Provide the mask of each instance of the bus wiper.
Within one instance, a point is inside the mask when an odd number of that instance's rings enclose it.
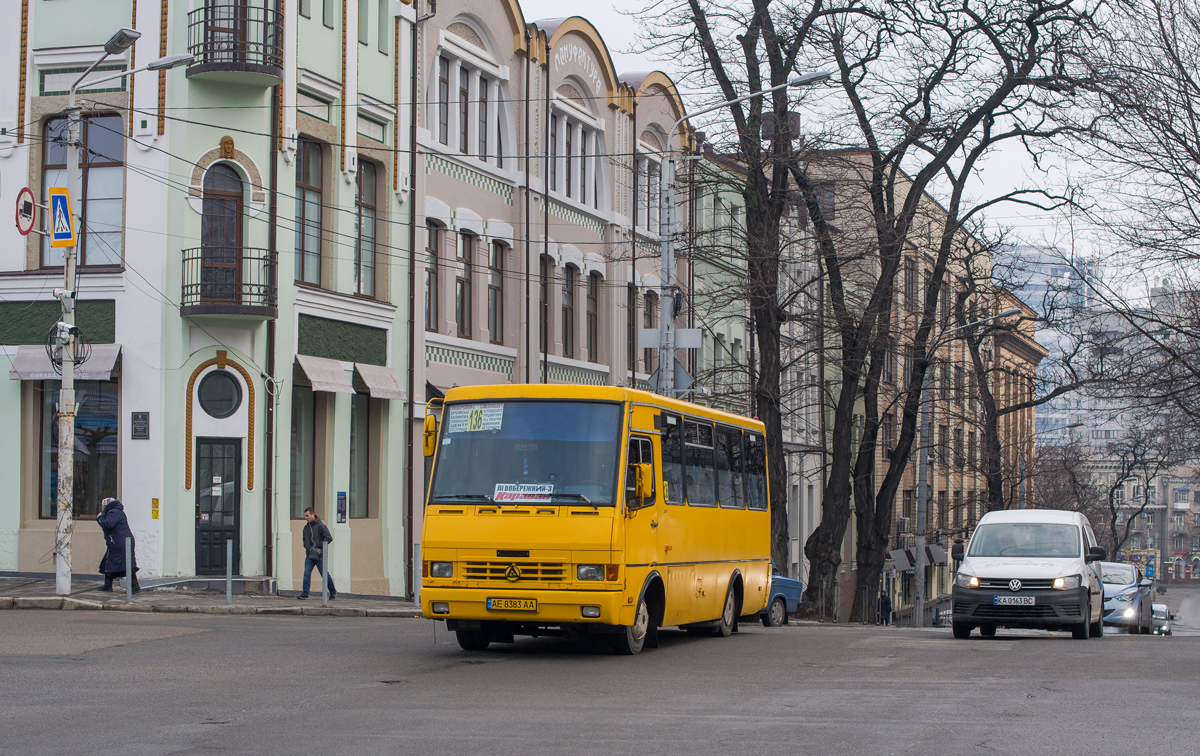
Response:
[[[565,498],[578,500],[590,505],[592,503],[590,499],[583,494],[575,493],[555,493],[551,495],[551,499],[560,499]]]
[[[452,495],[440,495],[433,497],[433,501],[444,500],[472,500],[493,502],[493,500],[490,496],[483,494],[456,494]]]

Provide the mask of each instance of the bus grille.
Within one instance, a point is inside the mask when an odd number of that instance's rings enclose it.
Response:
[[[466,580],[513,582],[507,579],[506,574],[510,566],[516,566],[521,575],[516,582],[562,582],[566,575],[566,565],[561,563],[478,561],[466,561],[463,566],[463,573]]]

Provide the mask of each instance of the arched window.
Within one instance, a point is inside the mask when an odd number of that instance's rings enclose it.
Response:
[[[427,237],[425,279],[425,326],[427,330],[436,332],[438,327],[438,277],[439,259],[441,244],[442,230],[437,224],[429,223],[427,227]]]
[[[488,309],[488,321],[489,339],[492,343],[503,344],[504,340],[503,314],[504,304],[504,257],[506,250],[505,244],[494,240],[491,245],[491,252],[489,264]]]
[[[598,344],[599,340],[598,327],[598,307],[600,276],[598,272],[593,272],[588,275],[587,294],[587,342],[588,360],[594,363],[599,361],[599,353]]]
[[[578,269],[571,265],[563,267],[563,280],[561,297],[562,303],[562,320],[561,325],[562,333],[563,357],[574,358],[575,336],[575,291]]]
[[[472,265],[476,235],[465,231],[459,233],[459,243],[456,276],[456,308],[457,336],[468,339],[472,338],[472,284],[473,272]]]
[[[357,176],[357,196],[358,228],[355,251],[355,277],[356,293],[371,297],[375,297],[376,241],[376,224],[377,216],[376,199],[377,191],[376,168],[374,164],[360,159]]]
[[[216,163],[205,172],[203,187],[201,237],[201,300],[208,302],[237,302],[240,273],[243,203],[243,183],[234,169],[224,163]]]
[[[321,147],[317,142],[302,140],[298,144],[296,164],[296,207],[295,280],[320,285],[320,263],[322,228],[323,162]]]
[[[503,168],[504,136],[511,127],[509,108],[508,70],[485,42],[482,50],[479,45],[480,38],[488,38],[469,18],[461,17],[453,20],[444,30],[428,92],[429,120],[438,144],[459,154],[476,156],[481,162]]]

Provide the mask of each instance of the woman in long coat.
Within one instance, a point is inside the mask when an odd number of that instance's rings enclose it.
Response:
[[[131,539],[131,550],[132,564],[128,573],[132,582],[132,591],[136,593],[140,590],[136,574],[138,570],[136,559],[135,542],[120,500],[108,498],[102,502],[102,511],[96,518],[103,531],[107,548],[100,564],[100,572],[106,576],[102,591],[112,591],[113,579],[126,576],[127,568],[125,561],[125,538]]]

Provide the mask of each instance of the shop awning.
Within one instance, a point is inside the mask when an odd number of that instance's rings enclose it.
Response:
[[[917,561],[917,553],[915,549],[899,549],[890,551],[888,555],[895,563],[896,569],[905,570],[915,568]],[[925,549],[925,557],[924,564],[929,565],[947,564],[946,551],[937,544],[926,544]]]
[[[355,393],[354,385],[339,361],[330,359],[298,354],[295,359],[310,382],[313,391],[340,393]]]
[[[403,400],[407,397],[394,371],[389,367],[359,363],[355,363],[354,372],[356,380],[355,387],[359,389],[359,384],[373,398]]]
[[[61,374],[55,370],[44,345],[21,345],[13,357],[10,372],[10,380],[61,380]],[[120,344],[93,344],[91,348],[91,353],[86,362],[75,366],[74,376],[76,380],[87,381],[111,381],[119,375]]]

